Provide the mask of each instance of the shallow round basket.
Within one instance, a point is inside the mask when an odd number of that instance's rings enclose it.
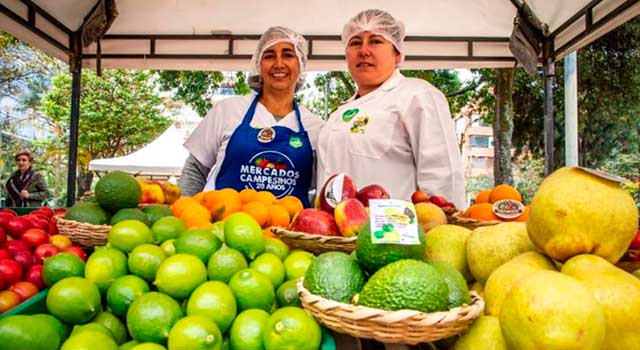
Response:
[[[351,253],[355,249],[357,237],[327,236],[302,232],[293,231],[280,227],[271,228],[273,233],[279,236],[282,241],[292,247],[297,248],[317,254],[319,254],[330,251],[338,251],[347,253]]]
[[[465,227],[472,230],[479,227],[490,226],[502,223],[503,221],[496,220],[490,221],[483,221],[470,218],[466,218],[462,216],[463,212],[457,212],[448,217],[448,224],[456,225]]]
[[[342,303],[311,294],[303,285],[303,277],[297,281],[297,290],[303,307],[315,317],[318,321],[336,332],[345,333],[358,338],[373,339],[383,343],[412,345],[439,340],[464,332],[473,321],[483,313],[484,307],[484,301],[478,294],[472,291],[470,292],[472,303],[441,312],[425,313],[413,310],[404,310],[390,311]]]
[[[111,228],[109,225],[98,225],[66,219],[59,215],[53,218],[56,224],[59,233],[70,238],[72,242],[76,243],[84,247],[91,247],[105,245],[107,242],[108,234]]]

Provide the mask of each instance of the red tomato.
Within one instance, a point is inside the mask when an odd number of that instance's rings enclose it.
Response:
[[[37,294],[39,290],[37,286],[33,283],[26,281],[20,281],[13,284],[9,287],[9,290],[14,292],[20,296],[21,302]]]
[[[0,314],[1,314],[11,309],[16,306],[20,303],[20,296],[16,292],[8,290],[3,290],[5,291],[0,291]]]

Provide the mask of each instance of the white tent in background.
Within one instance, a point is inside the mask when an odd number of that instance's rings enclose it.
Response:
[[[163,177],[180,176],[185,161],[189,154],[188,150],[182,145],[193,129],[191,126],[178,128],[172,124],[167,130],[156,139],[144,147],[128,155],[113,158],[97,159],[90,161],[89,166],[89,170],[100,172],[108,172],[118,170],[126,172],[134,175],[138,174],[147,177]]]

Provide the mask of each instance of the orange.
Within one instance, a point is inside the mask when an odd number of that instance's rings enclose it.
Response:
[[[205,195],[208,192],[200,192],[193,196],[193,197],[197,202],[202,203],[203,200]]]
[[[529,206],[525,206],[523,213],[518,217],[510,220],[504,220],[507,221],[526,222],[528,222],[527,221],[529,214],[530,208]]]
[[[187,208],[194,205],[198,205],[199,203],[192,197],[181,197],[172,204],[170,208],[174,216],[179,217],[182,212]]]
[[[241,201],[243,204],[251,202],[255,200],[256,200],[257,195],[257,191],[254,190],[249,188],[248,188],[241,190],[239,194],[240,194]]]
[[[290,220],[290,216],[286,208],[282,206],[278,205],[272,205],[268,207],[269,215],[268,221],[268,225],[273,226],[288,227]]]
[[[241,211],[248,214],[255,219],[258,224],[262,227],[266,224],[269,218],[269,211],[268,207],[264,203],[257,201],[253,201],[243,205]]]
[[[206,205],[213,217],[214,221],[224,220],[228,216],[241,210],[242,204],[240,194],[236,190],[229,188],[225,188],[214,192],[216,193],[212,195],[211,201]],[[207,196],[205,196],[205,201],[208,201]]]
[[[197,218],[209,221],[211,220],[211,215],[208,209],[199,204],[195,203],[186,208],[179,216],[185,223],[192,220],[195,218]]]
[[[186,220],[185,219],[185,224],[189,229],[194,228],[202,229],[207,228],[213,225],[210,221],[203,218],[194,217]]]
[[[216,195],[218,191],[212,190],[208,191],[207,191],[200,193],[202,194],[202,198],[200,201],[201,204],[206,207],[209,208],[210,204],[211,206],[215,200]]]
[[[475,199],[475,204],[484,203],[488,203],[489,201],[489,197],[492,191],[492,189],[487,189],[478,193]]]
[[[271,231],[272,227],[273,226],[269,226],[263,229],[263,237],[266,238],[272,238],[279,239],[279,237]]]
[[[499,200],[508,199],[516,200],[522,203],[522,198],[520,193],[513,187],[504,183],[493,188],[489,196],[489,202],[494,203]]]
[[[257,192],[255,200],[259,201],[265,204],[266,205],[270,205],[275,203],[277,199],[276,198],[271,192],[265,191],[261,191]]]
[[[301,200],[294,196],[287,196],[280,199],[275,203],[285,208],[288,212],[290,217],[294,217],[297,213],[303,210],[303,205],[301,201]]]
[[[493,205],[489,203],[478,203],[480,204],[475,204],[468,208],[466,212],[467,216],[473,219],[483,221],[487,221],[500,220],[493,212]]]

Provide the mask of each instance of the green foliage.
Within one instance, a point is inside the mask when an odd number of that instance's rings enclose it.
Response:
[[[494,185],[494,181],[492,177],[483,175],[477,176],[471,176],[466,179],[465,188],[465,192],[473,198],[480,192],[483,190],[492,188]]]
[[[517,169],[514,173],[514,184],[517,190],[521,193],[522,197],[523,203],[528,204],[531,202],[535,193],[544,179],[544,158],[539,158],[528,157],[514,162]]]
[[[204,116],[209,109],[213,106],[212,102],[212,98],[217,88],[219,88],[224,78],[223,74],[219,72],[193,71],[157,71],[158,81],[160,89],[164,91],[173,91],[176,99],[183,101],[193,108],[200,116]]]
[[[97,77],[94,71],[85,70],[82,77],[81,109],[78,137],[78,164],[80,171],[87,171],[89,161],[96,158],[105,158],[124,155],[136,150],[153,139],[170,125],[170,121],[160,115],[160,99],[156,94],[148,72],[132,72],[117,70],[103,70],[103,77]],[[60,137],[49,137],[42,142],[50,149],[66,153],[68,145],[68,127],[70,115],[71,91],[71,75],[64,73],[54,78],[51,90],[44,96],[40,109],[50,120],[53,125],[62,131]]]

